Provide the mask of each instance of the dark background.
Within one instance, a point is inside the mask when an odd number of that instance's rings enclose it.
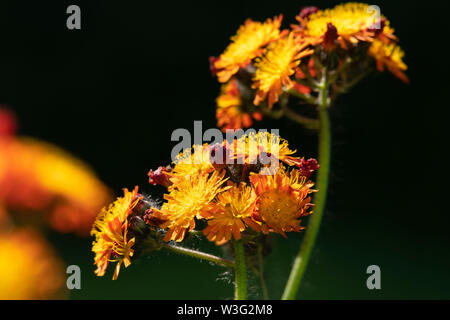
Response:
[[[162,190],[148,185],[147,170],[170,163],[171,133],[175,128],[188,128],[192,133],[194,120],[203,120],[203,129],[215,127],[215,100],[220,86],[209,72],[208,57],[222,52],[239,26],[248,16],[258,21],[284,13],[284,27],[288,27],[303,6],[330,7],[340,2],[328,1],[217,1],[205,3],[163,1],[131,2],[84,1],[32,2],[2,1],[0,5],[0,104],[11,106],[17,113],[20,123],[20,134],[34,136],[57,144],[88,162],[103,180],[119,194],[122,187],[139,186],[148,193],[160,197]],[[448,64],[449,20],[444,15],[449,9],[446,1],[376,1],[391,23],[405,50],[411,84],[406,85],[388,73],[372,75],[336,102],[331,111],[333,127],[333,153],[328,205],[317,244],[300,290],[299,298],[337,299],[450,298],[450,244],[448,207],[443,205],[448,188],[443,154],[447,147],[449,71]],[[82,269],[82,290],[71,292],[71,298],[190,299],[231,298],[233,294],[230,275],[217,275],[224,270],[191,259],[159,252],[139,260],[121,274],[118,281],[111,281],[111,269],[105,278],[94,277],[90,240],[50,233],[50,238],[67,263],[80,265]],[[267,261],[267,275],[271,298],[279,298],[303,235],[290,233],[288,241],[275,236],[273,250]],[[316,135],[286,120],[276,121],[265,120],[257,125],[262,128],[281,128],[281,134],[306,157],[316,157]],[[66,7],[71,4],[80,5],[82,14],[82,30],[75,31],[66,29]],[[366,287],[366,267],[372,264],[381,266],[382,290],[369,291]],[[220,254],[216,247],[195,242],[191,245]],[[250,291],[258,299],[256,283],[252,281]]]

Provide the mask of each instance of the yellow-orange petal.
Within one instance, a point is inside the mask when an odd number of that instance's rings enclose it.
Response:
[[[252,215],[255,209],[256,201],[256,195],[252,189],[244,183],[242,183],[238,186],[234,186],[230,189],[218,195],[215,205],[215,209],[211,217],[208,221],[208,225],[203,231],[209,241],[214,241],[217,245],[221,245],[227,242],[233,237],[237,240],[241,239],[241,234],[246,228],[246,224],[251,227],[258,229],[258,223],[252,220]]]
[[[308,194],[314,191],[310,189],[312,182],[301,182],[297,179],[292,179],[290,174],[286,171],[280,170],[273,176],[252,174],[250,180],[257,196],[257,205],[255,213],[255,219],[263,222],[263,231],[267,233],[270,231],[279,233],[285,236],[285,232],[299,232],[305,228],[300,225],[302,216],[310,214],[307,210],[310,206],[310,198]]]
[[[385,67],[392,73],[401,80],[406,83],[410,82],[408,78],[404,73],[407,69],[407,65],[403,62],[404,52],[397,44],[390,42],[386,43],[380,40],[376,39],[372,43],[368,50],[368,54],[372,56],[376,61],[378,71],[383,72]]]
[[[184,177],[180,177],[171,187],[171,192],[163,197],[167,200],[160,209],[153,209],[153,216],[164,221],[161,225],[161,228],[167,228],[168,230],[164,240],[167,241],[173,240],[178,242],[183,240],[186,230],[191,230],[195,228],[195,218],[209,218],[211,214],[213,199],[220,193],[228,189],[224,184],[227,179],[225,176],[225,171],[215,171],[211,174],[203,173],[196,175],[189,175]]]
[[[295,38],[293,32],[287,37],[273,42],[267,49],[262,57],[257,59],[255,65],[257,67],[253,80],[254,82],[252,87],[257,90],[254,101],[254,105],[258,105],[267,98],[269,108],[272,108],[273,104],[277,102],[280,94],[285,90],[292,88],[293,82],[290,77],[294,74],[296,69],[300,63],[301,58],[312,53],[313,51],[305,48],[309,45],[306,43],[300,43],[299,39]]]
[[[225,83],[241,68],[245,67],[256,57],[260,56],[262,52],[262,48],[271,42],[283,36],[285,33],[279,30],[282,19],[282,14],[272,19],[267,19],[264,23],[252,21],[251,19],[247,19],[244,24],[240,27],[235,36],[231,38],[232,42],[230,44],[219,58],[214,60],[213,65],[218,77],[219,82]]]

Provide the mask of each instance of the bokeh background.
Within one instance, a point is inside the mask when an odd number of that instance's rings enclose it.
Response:
[[[303,6],[314,5],[323,8],[334,6],[339,1],[288,1],[175,2],[171,1],[124,2],[90,1],[28,2],[2,1],[0,5],[0,104],[9,106],[16,112],[19,122],[19,134],[38,138],[60,146],[90,164],[101,179],[119,196],[123,187],[140,186],[141,190],[158,198],[164,190],[148,185],[147,170],[170,163],[170,151],[175,144],[169,140],[175,128],[193,129],[193,120],[202,120],[204,129],[215,127],[215,100],[220,86],[209,72],[208,57],[221,53],[239,26],[248,17],[259,20],[283,13],[285,28],[295,21],[295,16]],[[333,134],[331,179],[327,208],[317,243],[298,297],[304,299],[450,299],[450,243],[448,206],[442,206],[448,187],[443,179],[445,164],[444,153],[448,148],[447,129],[449,74],[447,52],[443,49],[448,41],[448,19],[443,18],[443,12],[448,12],[448,2],[376,1],[395,29],[405,51],[411,85],[405,85],[389,73],[370,76],[348,94],[339,98],[331,111]],[[221,274],[224,270],[189,258],[161,252],[147,256],[121,272],[118,281],[112,281],[111,269],[103,279],[95,277],[90,239],[46,230],[46,236],[67,265],[80,265],[82,272],[82,289],[69,292],[70,299],[228,299],[234,295],[230,276]],[[268,256],[266,270],[271,298],[280,297],[302,234],[291,234],[288,239],[274,236],[272,253]],[[306,157],[316,157],[316,135],[286,120],[272,121],[256,122],[256,128],[280,128],[280,133]],[[71,4],[80,5],[82,13],[82,30],[72,31],[66,29],[66,7]],[[382,289],[369,291],[366,286],[366,267],[373,264],[380,265]],[[220,254],[220,249],[194,241],[191,245]],[[251,284],[251,297],[258,298],[256,281]]]

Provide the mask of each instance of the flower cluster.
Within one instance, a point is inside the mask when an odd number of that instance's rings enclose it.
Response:
[[[332,96],[345,91],[359,80],[358,76],[374,64],[379,72],[387,69],[404,82],[409,81],[404,71],[408,68],[403,61],[404,51],[397,45],[398,40],[390,23],[383,15],[377,17],[375,8],[363,3],[345,3],[330,9],[320,10],[316,7],[305,7],[296,18],[298,23],[292,25],[289,30],[281,30],[282,15],[261,23],[248,19],[239,29],[229,45],[219,57],[210,57],[211,71],[223,85],[221,94],[217,100],[217,121],[222,130],[252,127],[253,119],[260,120],[262,115],[274,115],[271,111],[275,103],[280,102],[280,96],[301,96],[308,104],[315,100],[314,91],[326,74],[333,90]]]
[[[85,163],[52,144],[30,138],[16,137],[17,123],[14,112],[10,109],[0,106],[0,278],[0,299],[59,299],[67,297],[68,293],[66,283],[67,276],[64,263],[46,239],[39,229],[48,225],[60,232],[73,232],[80,236],[87,236],[97,213],[111,198],[110,191],[95,175]]]
[[[212,145],[196,145],[183,151],[174,162],[172,166],[158,168],[149,172],[149,182],[153,185],[161,185],[167,189],[162,206],[156,205],[139,194],[137,187],[131,192],[125,189],[125,194],[98,215],[92,233],[96,237],[93,245],[97,275],[103,276],[110,261],[118,262],[112,279],[116,279],[122,263],[128,267],[137,247],[150,247],[154,250],[159,249],[160,243],[172,241],[182,242],[190,231],[201,231],[209,241],[222,245],[233,238],[239,240],[244,235],[278,233],[286,237],[286,232],[300,232],[303,228],[300,224],[303,217],[312,213],[311,195],[313,183],[309,179],[312,173],[320,167],[315,159],[306,159],[294,156],[295,150],[290,149],[287,141],[276,135],[265,132],[245,134],[235,140]],[[206,223],[200,224],[201,219]]]

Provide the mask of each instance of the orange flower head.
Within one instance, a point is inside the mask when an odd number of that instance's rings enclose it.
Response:
[[[128,219],[134,208],[142,198],[138,193],[138,186],[133,191],[129,191],[125,187],[124,192],[124,196],[119,198],[108,207],[103,208],[97,217],[91,232],[91,235],[95,236],[92,249],[95,254],[94,263],[98,266],[95,272],[99,277],[104,275],[109,262],[117,262],[113,276],[113,280],[117,279],[122,263],[127,267],[131,264],[131,258],[134,252],[133,247],[136,238],[128,239]]]
[[[297,18],[300,25],[294,27],[295,32],[302,35],[308,42],[314,45],[323,44],[331,48],[330,37],[330,27],[336,29],[337,35],[336,39],[345,50],[348,46],[348,43],[355,44],[361,41],[370,42],[380,34],[391,39],[395,38],[392,33],[393,31],[389,26],[389,22],[384,16],[380,16],[378,22],[375,10],[366,3],[350,3],[340,4],[331,9],[321,10],[305,15],[300,14]],[[328,31],[328,37],[326,36]]]
[[[399,46],[394,43],[390,42],[386,43],[378,39],[373,41],[368,51],[369,55],[373,57],[376,61],[377,68],[380,72],[384,71],[385,67],[393,74],[405,83],[409,83],[409,80],[405,73],[403,72],[407,70],[407,65],[403,62],[404,52]]]
[[[300,63],[301,58],[311,54],[313,51],[306,48],[309,43],[302,43],[292,33],[287,37],[276,41],[269,45],[262,57],[257,59],[255,65],[257,69],[253,79],[254,83],[252,87],[257,90],[254,101],[254,105],[258,105],[267,98],[269,108],[272,108],[273,104],[278,101],[278,97],[284,91],[293,87],[293,82],[290,77],[294,74],[296,69]]]
[[[198,174],[206,173],[210,173],[215,169],[210,161],[209,152],[209,147],[207,143],[203,145],[194,145],[191,149],[189,148],[180,153],[175,160],[173,169],[170,173],[171,177],[170,180],[173,184],[177,180],[186,176],[194,176]]]
[[[254,164],[258,162],[258,159],[263,162],[265,166],[269,166],[272,160],[281,161],[290,166],[301,164],[301,158],[293,156],[297,151],[289,149],[289,144],[287,140],[281,138],[279,135],[270,133],[265,131],[261,131],[257,133],[251,132],[235,140],[233,146],[229,146],[235,155],[234,158],[239,159],[244,159],[240,161],[247,164]]]
[[[209,241],[214,241],[217,245],[221,245],[230,240],[232,236],[238,241],[241,237],[241,233],[246,229],[246,225],[249,226],[258,231],[260,228],[260,224],[252,219],[252,214],[254,213],[256,202],[256,195],[253,189],[242,182],[239,186],[234,186],[230,189],[218,195],[215,204],[215,208],[213,211],[212,216],[208,221],[208,225],[203,231]]]
[[[247,19],[243,25],[238,30],[235,36],[231,38],[231,43],[226,49],[222,55],[216,59],[212,59],[212,68],[217,75],[219,82],[224,83],[228,81],[233,75],[237,73],[240,68],[244,68],[256,57],[261,56],[263,47],[275,40],[283,36],[285,33],[279,30],[283,16],[281,15],[272,19],[267,19],[264,23],[252,21],[251,19]]]
[[[237,84],[237,80],[233,79],[222,86],[220,94],[216,101],[217,107],[216,111],[217,125],[219,127],[225,132],[229,129],[238,130],[236,129],[252,127],[253,119],[258,120],[262,120],[262,114],[258,112],[249,113],[243,109],[242,100]]]
[[[65,297],[66,293],[64,289],[66,276],[64,265],[46,240],[36,231],[32,229],[15,229],[11,231],[0,233],[0,272],[1,276],[0,285],[0,299],[22,300],[47,299],[60,299]]]
[[[311,204],[308,196],[311,192],[312,182],[306,182],[306,178],[300,175],[299,170],[293,170],[289,173],[284,170],[280,170],[272,176],[266,175],[261,175],[251,174],[250,180],[258,198],[257,201],[257,208],[254,216],[255,220],[259,221],[263,223],[262,229],[264,233],[272,232],[276,232],[286,236],[284,232],[299,232],[305,228],[300,225],[301,218],[311,213],[307,211]]]
[[[43,213],[32,217],[47,221],[55,229],[61,232],[74,232],[83,236],[88,235],[96,214],[111,198],[110,192],[106,186],[100,181],[86,164],[57,147],[35,139],[11,137],[10,139],[0,139],[0,201],[14,214],[26,212]],[[30,219],[32,215],[27,215],[25,219]]]
[[[195,228],[195,218],[208,218],[211,216],[212,202],[217,195],[228,188],[223,186],[226,180],[224,171],[215,171],[211,174],[207,173],[199,173],[196,175],[188,175],[178,178],[169,189],[170,193],[163,196],[167,200],[160,209],[153,208],[153,218],[164,221],[159,227],[168,229],[164,239],[166,241],[174,240],[178,242],[183,240],[187,229],[192,230]]]

